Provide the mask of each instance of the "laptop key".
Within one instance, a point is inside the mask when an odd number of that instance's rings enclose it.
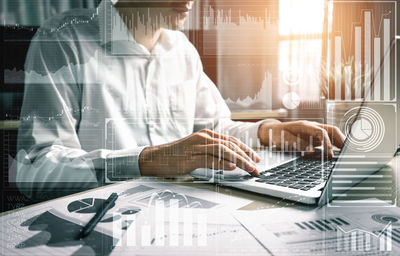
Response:
[[[281,176],[286,177],[292,177],[296,175],[294,174],[293,174],[287,173],[289,174],[284,174]]]
[[[268,181],[270,182],[266,182],[266,184],[275,185],[279,184],[281,182],[277,181]]]
[[[264,178],[260,178],[254,181],[264,183],[270,183],[268,184],[273,183],[278,183],[282,181],[283,180],[273,179]]]
[[[305,186],[298,184],[294,184],[296,185],[290,185],[289,188],[299,189]]]
[[[267,177],[273,175],[273,173],[269,172],[263,172],[265,173],[260,173],[260,176]]]
[[[261,178],[259,179],[254,180],[257,182],[263,183],[266,183],[268,180]]]
[[[305,185],[309,184],[310,183],[305,181],[301,181],[299,182],[298,183],[298,184]]]
[[[287,187],[291,184],[287,184],[284,180],[283,182],[276,183],[275,185],[285,187]]]

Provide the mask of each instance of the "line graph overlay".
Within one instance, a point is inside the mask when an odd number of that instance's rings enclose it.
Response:
[[[278,67],[276,64],[278,60],[276,55],[274,56],[217,56],[220,57],[218,65],[217,82],[218,88],[222,96],[231,110],[246,110],[273,109],[273,106],[277,104],[279,100],[272,96],[275,95],[277,88],[276,84],[279,77],[277,75],[278,71]]]
[[[235,100],[233,100],[229,97],[225,100],[230,109],[242,108],[246,109],[247,108],[255,107],[262,108],[270,110],[272,109],[272,74],[266,72],[265,75],[264,80],[262,81],[260,90],[258,91],[254,97],[248,96],[246,98],[242,99],[239,98]]]
[[[379,231],[373,232],[368,231],[357,228],[346,231],[338,225],[337,228],[337,246],[336,250],[339,252],[348,251],[369,251],[374,250],[385,251],[392,251],[392,224],[388,223],[383,229]]]
[[[276,53],[278,41],[278,32],[279,28],[278,23],[277,5],[270,1],[250,1],[245,4],[241,1],[226,1],[223,3],[217,2],[215,6],[205,5],[201,11],[202,21],[204,30],[203,39],[203,50],[204,55],[272,55]]]

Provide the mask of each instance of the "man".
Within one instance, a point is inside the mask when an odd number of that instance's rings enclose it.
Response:
[[[323,144],[324,148],[331,156],[333,144],[341,148],[345,138],[337,128],[312,122],[301,121],[284,123],[274,120],[264,120],[256,123],[234,122],[230,120],[230,111],[213,83],[204,73],[198,53],[183,34],[176,30],[181,29],[194,1],[122,2],[103,0],[96,10],[75,10],[67,12],[46,22],[37,33],[31,45],[26,62],[26,86],[18,139],[18,166],[17,181],[19,188],[32,198],[39,198],[46,190],[54,196],[101,185],[105,168],[111,169],[114,175],[124,178],[143,176],[174,176],[187,174],[197,168],[205,167],[228,170],[239,167],[253,175],[260,174],[256,164],[260,159],[244,141],[259,141],[263,144],[279,146],[282,140],[298,150],[305,150],[311,135],[316,146]]]

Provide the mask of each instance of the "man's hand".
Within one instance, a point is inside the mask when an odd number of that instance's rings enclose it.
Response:
[[[333,156],[333,146],[342,147],[346,138],[337,127],[308,121],[281,122],[277,121],[278,122],[265,123],[261,124],[258,131],[259,138],[262,144],[266,146],[276,146],[278,149],[287,144],[289,148],[299,151],[313,151],[315,146],[323,145],[323,149],[327,152],[329,156]]]
[[[254,163],[260,161],[260,157],[250,148],[235,138],[230,136],[219,134],[209,130],[202,130],[189,136],[177,141],[163,145],[146,147],[139,156],[139,167],[143,176],[160,176],[167,177],[187,174],[198,168],[210,168],[226,170],[232,170],[239,167],[254,176],[259,176],[259,171]]]

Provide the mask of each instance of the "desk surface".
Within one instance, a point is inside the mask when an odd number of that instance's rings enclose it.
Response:
[[[193,187],[212,191],[223,194],[241,198],[246,199],[252,202],[241,208],[241,210],[256,210],[272,208],[283,207],[290,207],[298,205],[302,205],[301,204],[279,198],[272,197],[255,193],[244,191],[239,189],[222,186],[217,184],[213,184],[197,181],[191,177],[180,177],[182,178],[166,179],[160,179],[160,181],[169,182],[179,185]],[[116,186],[120,183],[116,183],[101,187],[62,197],[54,199],[40,203],[31,205],[13,210],[1,213],[0,212],[0,216],[4,216],[12,213],[22,211],[41,204],[49,202],[63,199],[81,194],[84,194],[93,191],[98,191],[108,187]]]
[[[110,250],[114,237],[114,226],[112,226],[112,231],[108,230],[108,232],[102,233],[97,232],[90,239],[90,237],[83,241],[76,241],[76,239],[73,235],[78,229],[81,224],[73,223],[71,219],[60,220],[56,212],[61,209],[68,209],[71,213],[69,206],[70,205],[77,202],[81,203],[89,198],[82,199],[81,195],[88,193],[87,197],[103,197],[111,191],[118,192],[117,186],[120,185],[124,186],[123,184],[118,183],[86,191],[72,195],[48,201],[38,204],[3,213],[3,220],[8,220],[3,222],[3,235],[7,234],[7,240],[4,240],[12,247],[2,247],[1,250],[15,252],[17,256],[21,252],[27,255],[31,255],[32,252],[37,253],[37,250],[47,250],[50,256],[55,254],[52,252],[61,252],[58,250],[64,250],[69,248],[70,252],[77,250],[85,250],[92,249],[97,251],[105,249],[109,250],[116,254],[124,253],[124,250],[128,250],[125,254],[130,255],[133,250],[137,250],[139,248],[127,246],[117,247],[115,252],[113,246]],[[241,211],[241,214],[246,214],[246,216],[253,216],[251,212],[255,210],[282,207],[293,207],[299,205],[297,203],[267,196],[244,191],[238,189],[221,186],[222,185],[211,184],[196,180],[191,177],[183,177],[175,179],[158,179],[161,181],[175,184],[187,187],[185,188],[181,188],[182,193],[190,193],[189,191],[196,191],[194,197],[201,198],[200,196],[211,195],[203,190],[207,190],[222,194],[225,196],[218,196],[212,199],[221,204],[230,203],[230,200],[238,199],[239,203],[237,204],[233,203],[232,208],[222,208],[224,213],[226,209],[237,209],[238,206]],[[236,251],[236,245],[241,250],[247,250],[252,249],[256,251],[258,250],[263,252],[256,255],[265,255],[265,247],[260,247],[259,240],[257,243],[252,236],[247,232],[245,228],[242,228],[243,233],[239,233],[241,243],[238,244],[234,238],[231,242],[230,234],[223,240],[230,243],[225,244],[224,250],[228,248],[232,250],[237,254],[234,255],[242,255],[241,251]],[[129,186],[127,191],[125,186],[121,191],[127,192],[131,188],[137,188],[146,183],[146,179],[137,180],[136,186],[132,186],[134,182],[125,184]],[[164,252],[164,248],[157,247],[157,245],[152,247],[148,250],[153,250],[153,256]],[[179,249],[181,253],[188,249],[188,247],[183,246],[181,247],[171,247],[170,255],[176,255],[174,251]],[[148,224],[139,223],[134,225],[139,225],[143,236],[146,237],[143,232],[150,227]],[[144,218],[151,218],[151,213],[145,209],[141,209],[146,213],[139,216],[143,216],[136,220],[138,221]],[[168,191],[173,189],[168,184],[163,183],[163,191]],[[201,247],[204,249],[213,251],[213,246]],[[398,159],[391,164],[392,167],[397,167]],[[67,242],[65,248],[60,246],[60,242]],[[221,222],[227,221],[224,219],[218,219],[217,227]],[[134,198],[135,202],[139,202],[137,199],[143,199],[140,195],[138,198]],[[17,251],[20,249],[19,245],[27,251]],[[215,228],[215,224],[210,223],[210,228]],[[71,232],[60,232],[60,228],[63,230],[68,230]],[[397,193],[396,186],[393,186],[394,193]],[[143,237],[137,235],[134,236],[141,240]],[[388,172],[387,167],[381,171],[384,172]],[[82,243],[81,247],[76,246],[77,243]],[[392,175],[393,179],[397,179],[396,175]],[[215,212],[211,212],[210,216],[214,216]],[[100,245],[98,241],[106,241]],[[129,200],[124,200],[129,203],[134,202]],[[99,234],[101,234],[102,239],[98,239]],[[17,237],[12,241],[12,235]],[[366,195],[372,191],[365,191]],[[209,237],[207,241],[211,241],[213,239]],[[53,240],[49,239],[48,234],[50,234],[50,238],[54,238]],[[398,168],[390,168],[390,170],[395,170]],[[148,203],[146,202],[140,202],[145,205]],[[71,214],[76,214],[74,209]],[[138,232],[136,228],[132,228],[136,232]],[[289,213],[294,210],[288,209]],[[59,233],[63,234],[60,239]],[[79,223],[82,221],[79,216]],[[150,181],[154,183],[154,178]],[[103,224],[105,225],[115,225],[113,224]],[[27,242],[27,246],[25,248],[25,242]],[[232,225],[230,224],[220,224],[223,225]],[[359,189],[356,193],[360,193]],[[46,226],[42,224],[46,222]],[[240,228],[240,224],[236,223]],[[5,229],[9,227],[9,231]],[[37,231],[41,231],[38,233],[34,233]],[[146,235],[151,239],[150,235]],[[247,240],[243,238],[247,236]],[[196,190],[190,188],[197,188]],[[71,199],[75,200],[77,201],[71,201]],[[366,181],[370,181],[368,178]],[[225,234],[223,232],[219,234]],[[75,221],[77,220],[75,216]],[[110,234],[112,232],[112,237]],[[136,241],[140,240],[132,240]],[[184,255],[188,254],[180,254]]]
[[[181,178],[169,179],[159,179],[162,181],[170,182],[175,184],[209,190],[211,191],[245,199],[250,200],[250,203],[239,209],[242,210],[256,210],[272,208],[285,207],[303,206],[305,205],[287,200],[245,191],[239,189],[213,184],[197,181],[191,177],[179,177]],[[395,180],[392,190],[396,198],[399,192],[396,185],[399,177],[396,170],[399,170],[400,164],[400,157],[396,157],[389,163],[388,167],[384,168],[379,172],[383,172],[388,170],[388,168],[393,172],[393,176]],[[10,211],[1,213],[0,216],[4,216],[13,212],[19,211],[39,205],[35,204],[25,207],[24,207]],[[90,190],[81,192],[77,194],[83,194],[89,192],[103,189],[105,187],[100,187]],[[76,195],[75,194],[51,200],[54,201]],[[363,193],[367,194],[371,191],[356,191],[356,193]],[[106,187],[119,185],[119,183],[104,186]],[[398,200],[396,200],[396,206],[400,206]],[[370,182],[372,179],[366,179],[365,182]],[[354,193],[350,191],[349,194]]]

